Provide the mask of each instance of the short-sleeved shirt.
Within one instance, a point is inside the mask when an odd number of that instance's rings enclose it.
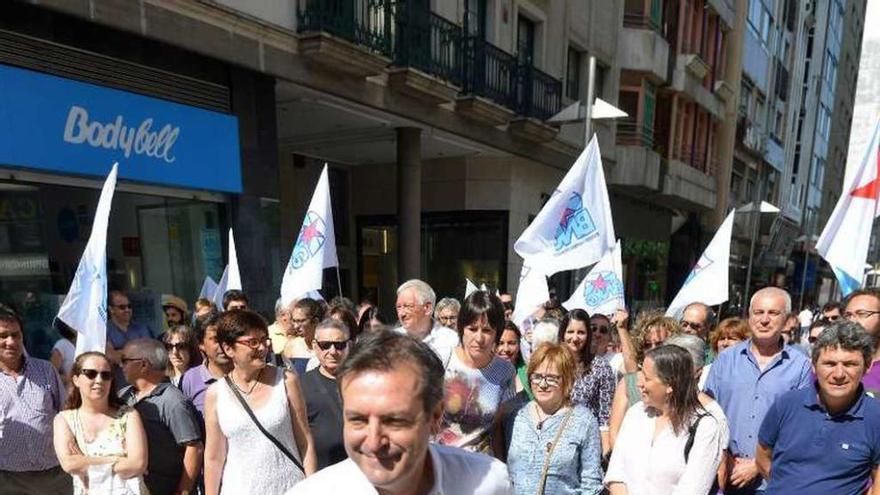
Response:
[[[861,390],[855,403],[845,412],[831,416],[819,400],[816,387],[812,386],[787,393],[774,403],[768,411],[759,432],[759,442],[772,450],[771,474],[767,492],[777,494],[823,493],[839,495],[856,495],[864,493],[873,470],[880,462],[880,401],[864,394]]]
[[[115,323],[112,319],[108,319],[107,324],[107,340],[115,350],[121,350],[127,342],[141,338],[154,338],[148,327],[142,324],[132,321],[129,325],[126,331],[122,331]]]
[[[309,425],[314,441],[319,470],[348,458],[343,439],[343,425],[342,404],[337,381],[323,375],[317,368],[304,374],[301,380],[301,387],[306,405]]]
[[[430,332],[421,341],[429,346],[440,358],[443,363],[447,362],[451,353],[459,345],[460,341],[458,333],[454,330],[435,322]],[[401,326],[395,329],[397,332],[405,334],[407,333],[406,329]]]
[[[185,445],[202,440],[201,425],[196,411],[192,404],[181,391],[169,382],[162,382],[155,387],[151,393],[140,400],[136,400],[136,390],[132,387],[127,387],[120,392],[120,397],[129,405],[138,411],[143,422],[148,442],[148,470],[144,478],[149,491],[155,494],[174,493],[179,483],[183,470],[183,460]]]
[[[862,378],[862,383],[867,394],[875,398],[880,399],[880,361],[874,361],[871,366]]]
[[[510,362],[496,357],[486,366],[480,369],[472,368],[463,363],[453,351],[446,366],[444,381],[444,412],[440,432],[435,439],[438,443],[457,447],[472,451],[489,452],[491,444],[490,439],[491,426],[496,412],[500,407],[502,402],[514,396],[514,382],[515,370]]]
[[[212,375],[208,369],[206,363],[201,365],[188,369],[182,377],[179,386],[185,397],[190,400],[198,412],[202,423],[204,422],[204,413],[205,395],[210,385],[219,380]]]
[[[56,456],[53,443],[53,423],[55,415],[61,410],[65,396],[65,389],[57,372],[49,361],[23,356],[23,367],[16,378],[0,371],[0,471],[42,471],[58,466],[59,462]]]
[[[729,450],[735,457],[754,458],[757,446],[758,431],[767,411],[777,398],[787,392],[808,386],[811,382],[811,363],[806,356],[789,345],[784,345],[780,353],[761,369],[751,350],[752,340],[748,339],[722,352],[712,364],[706,384],[706,393],[714,398],[721,406],[729,422],[730,434]],[[766,483],[759,478],[747,487],[734,493],[747,494],[763,489]]]

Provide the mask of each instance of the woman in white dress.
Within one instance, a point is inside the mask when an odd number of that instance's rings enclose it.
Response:
[[[606,474],[605,483],[612,495],[700,495],[710,493],[728,436],[727,423],[719,407],[704,407],[699,401],[692,359],[687,350],[674,345],[664,345],[646,352],[639,386],[643,400],[630,408],[625,415]]]
[[[77,357],[72,365],[71,376],[73,387],[64,410],[54,418],[54,447],[62,469],[73,476],[74,495],[144,495],[149,494],[142,477],[147,467],[147,443],[146,436],[140,417],[136,411],[124,405],[113,392],[113,375],[109,361],[104,354],[96,352],[86,352]]]
[[[218,323],[216,337],[226,355],[231,358],[234,367],[226,379],[217,381],[207,391],[205,405],[206,439],[204,480],[206,494],[263,495],[283,493],[316,470],[317,462],[298,379],[295,374],[267,364],[265,359],[270,346],[267,325],[261,316],[248,310],[232,310],[224,313]],[[264,429],[284,447],[285,453],[259,429],[237,397],[237,391]]]

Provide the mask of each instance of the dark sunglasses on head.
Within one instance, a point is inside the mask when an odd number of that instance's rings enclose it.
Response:
[[[189,349],[185,343],[166,343],[164,344],[166,351],[170,352],[173,350],[181,351]]]
[[[93,369],[81,369],[80,374],[85,376],[90,380],[94,380],[99,374],[103,381],[108,381],[111,379],[112,375],[110,371],[100,371]]]
[[[348,341],[316,341],[315,342],[318,347],[322,350],[327,351],[332,347],[339,351],[342,351],[346,349],[348,345]]]

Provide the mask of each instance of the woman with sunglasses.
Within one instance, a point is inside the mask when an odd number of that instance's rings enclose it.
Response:
[[[602,494],[601,449],[598,424],[593,414],[582,405],[572,403],[570,398],[580,364],[568,345],[542,343],[533,354],[527,367],[534,398],[516,413],[507,458],[508,469],[516,495],[551,494]]]
[[[591,327],[592,320],[587,312],[582,309],[574,309],[567,314],[560,325],[559,338],[577,358],[576,378],[571,391],[571,399],[573,403],[585,406],[595,415],[598,421],[603,454],[610,450],[610,442],[608,430],[611,403],[614,395],[615,379],[614,373],[608,362],[603,358],[596,356],[593,350],[592,341],[596,336]],[[606,337],[609,332],[609,326],[606,322]]]
[[[309,298],[302,298],[292,304],[290,312],[290,322],[294,337],[288,338],[282,354],[288,368],[301,375],[306,372],[310,361],[314,364],[313,358],[315,357],[310,344],[314,339],[315,328],[324,317],[324,307],[319,301]]]
[[[611,495],[686,494],[700,495],[709,493],[713,485],[729,435],[726,420],[719,407],[704,407],[699,400],[693,361],[688,351],[675,345],[664,345],[646,351],[639,385],[642,401],[627,410],[604,481]]]
[[[304,400],[296,374],[265,363],[270,346],[267,323],[259,314],[248,310],[229,310],[221,316],[217,324],[216,339],[233,364],[233,368],[226,378],[211,385],[205,397],[206,440],[204,481],[206,494],[262,495],[283,493],[316,469],[316,455],[307,420]]]
[[[663,345],[670,336],[681,334],[683,330],[677,321],[658,312],[646,312],[641,315],[636,323],[632,338],[633,355],[637,366],[641,366],[645,353],[650,350]],[[641,394],[638,387],[641,370],[624,374],[617,384],[612,403],[609,422],[609,438],[612,449],[616,442],[616,438],[626,413],[629,408],[641,401]]]
[[[75,358],[71,371],[72,389],[64,410],[57,415],[54,421],[54,447],[62,469],[73,476],[74,495],[93,493],[116,495],[126,495],[132,493],[148,493],[142,477],[147,468],[147,439],[140,417],[136,411],[124,405],[113,391],[113,376],[110,360],[101,352],[86,352]]]
[[[167,371],[168,377],[175,386],[179,387],[184,373],[189,369],[197,366],[202,363],[202,357],[200,353],[197,340],[194,332],[190,327],[183,325],[178,325],[170,328],[163,334],[162,339],[166,350],[168,354],[169,365]]]

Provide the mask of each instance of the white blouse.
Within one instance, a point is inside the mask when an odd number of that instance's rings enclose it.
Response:
[[[606,485],[617,482],[625,484],[629,495],[683,495],[706,494],[711,488],[729,437],[729,431],[727,421],[719,405],[714,401],[704,407],[711,417],[705,417],[699,422],[687,464],[684,457],[684,451],[688,436],[687,428],[676,436],[669,425],[653,441],[656,417],[641,402],[631,407],[623,420],[604,481]]]

